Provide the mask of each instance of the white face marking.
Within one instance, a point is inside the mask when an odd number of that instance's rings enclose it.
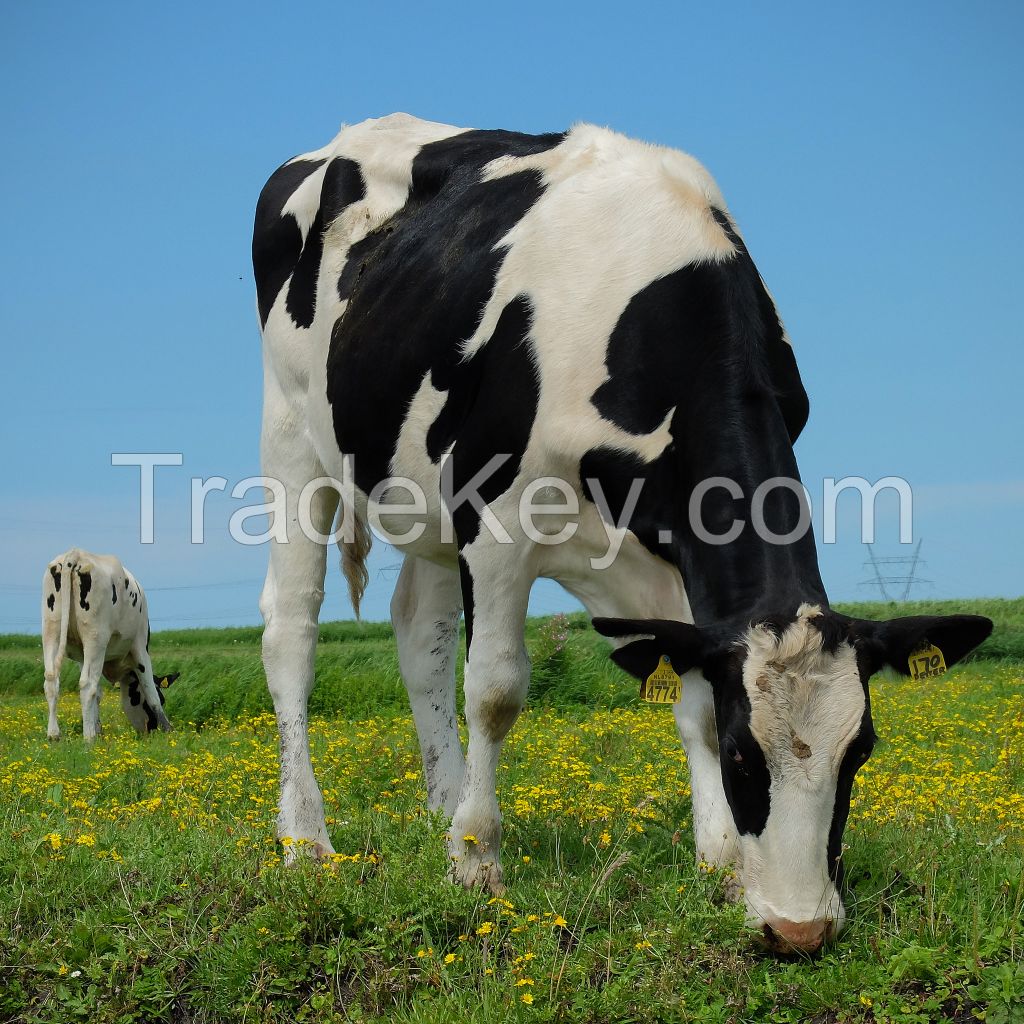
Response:
[[[774,779],[798,772],[816,779],[836,773],[846,749],[859,730],[866,702],[853,647],[843,643],[834,655],[822,651],[822,637],[812,623],[821,610],[814,606],[802,606],[795,621],[779,639],[766,628],[753,627],[746,637],[747,651],[742,680],[751,706],[751,731],[764,753]],[[810,756],[796,754],[794,736],[810,749]]]
[[[833,655],[822,650],[822,637],[813,624],[821,609],[805,605],[799,609],[797,619],[780,638],[761,626],[752,628],[746,638],[747,653],[742,680],[751,706],[750,731],[764,754],[771,778],[769,820],[760,836],[742,835],[744,885],[748,907],[753,918],[809,922],[828,917],[841,924],[843,916],[841,901],[829,874],[827,847],[835,802],[839,767],[849,746],[860,730],[866,702],[853,647],[844,642]]]

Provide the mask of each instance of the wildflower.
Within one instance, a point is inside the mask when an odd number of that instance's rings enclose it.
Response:
[[[529,993],[525,993],[520,996],[521,1002],[527,1005],[531,1005],[534,1001],[534,997]]]
[[[493,922],[485,921],[476,930],[476,934],[479,936],[485,936],[490,934],[494,928]]]
[[[289,836],[285,836],[280,838],[280,844],[286,848],[291,847],[295,842],[293,838]]]
[[[62,847],[62,838],[60,834],[55,832],[52,832],[47,834],[44,838],[50,845],[51,849],[58,850]]]
[[[636,943],[635,948],[639,950],[649,949],[652,948],[652,943],[646,939]]]
[[[532,986],[534,985],[534,979],[526,977],[522,977],[515,982],[515,987]]]
[[[522,858],[522,862],[525,864],[529,864],[532,858],[528,855],[524,855]]]
[[[457,958],[456,954],[452,953],[445,954],[444,961],[443,961],[446,965],[454,962]]]
[[[555,916],[552,922],[552,926],[557,927],[563,928],[567,927],[567,920],[560,914]]]
[[[478,844],[478,839],[474,834],[468,833],[462,837],[464,841],[473,845]]]

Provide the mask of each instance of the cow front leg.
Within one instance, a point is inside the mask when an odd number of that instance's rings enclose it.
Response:
[[[396,636],[401,673],[407,690],[419,740],[430,810],[443,812],[451,819],[462,785],[465,763],[457,726],[455,700],[455,666],[462,601],[458,572],[412,556],[406,556],[391,603],[391,617]]]
[[[449,853],[453,880],[467,887],[480,886],[499,896],[504,890],[500,858],[501,820],[496,791],[496,770],[503,741],[526,703],[531,667],[524,641],[526,608],[533,577],[507,564],[513,557],[509,548],[491,548],[483,557],[462,560],[463,587],[467,624],[467,657],[465,669],[465,711],[469,732],[469,740],[465,773],[449,836]]]
[[[725,868],[741,866],[741,852],[735,823],[724,791],[712,691],[710,685],[697,669],[684,675],[682,698],[674,707],[677,725],[687,757],[690,773],[693,822],[697,861]]]
[[[301,486],[288,487],[288,541],[273,540],[267,577],[259,604],[265,623],[262,654],[268,687],[274,704],[279,735],[280,789],[277,829],[279,838],[289,837],[297,842],[286,849],[286,861],[292,861],[298,849],[305,848],[320,858],[335,852],[326,830],[322,794],[312,769],[308,731],[308,699],[313,687],[319,611],[323,600],[327,545],[304,535],[298,525],[297,498]],[[337,492],[325,487],[315,492],[310,510],[310,522],[323,535],[329,534],[338,502]],[[310,479],[321,474],[311,470]]]

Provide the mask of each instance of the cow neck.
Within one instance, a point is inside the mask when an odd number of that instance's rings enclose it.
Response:
[[[813,534],[809,524],[803,535],[789,543],[773,543],[756,532],[752,510],[754,494],[759,485],[773,478],[800,479],[794,451],[778,404],[771,394],[748,393],[730,404],[719,406],[715,416],[684,415],[675,452],[687,466],[700,468],[682,474],[690,485],[684,489],[686,506],[675,511],[683,516],[684,527],[673,524],[673,535],[683,538],[674,551],[697,624],[735,622],[742,625],[763,617],[793,614],[803,602],[828,605],[820,574]],[[689,496],[702,480],[719,476],[736,482],[743,492],[738,499],[719,486],[707,491],[701,504],[703,524],[710,534],[724,534],[737,518],[746,524],[736,539],[724,544],[708,544],[690,529]],[[765,523],[775,535],[786,535],[800,523],[800,503],[794,491],[782,487],[771,490],[763,504]]]

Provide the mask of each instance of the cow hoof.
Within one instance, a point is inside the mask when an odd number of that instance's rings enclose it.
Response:
[[[503,896],[506,891],[500,863],[470,854],[453,861],[450,876],[451,880],[467,889],[480,889],[498,897]]]
[[[297,839],[285,844],[283,857],[286,865],[291,866],[303,859],[307,859],[315,861],[325,861],[331,858],[335,852],[332,845],[328,839],[319,840]],[[280,837],[280,841],[289,837]]]
[[[730,903],[739,903],[743,901],[744,890],[737,875],[727,871],[727,873],[724,877],[723,882],[723,896],[726,901]]]
[[[47,738],[49,742],[58,742],[60,739],[60,733],[51,734],[47,733]]]

